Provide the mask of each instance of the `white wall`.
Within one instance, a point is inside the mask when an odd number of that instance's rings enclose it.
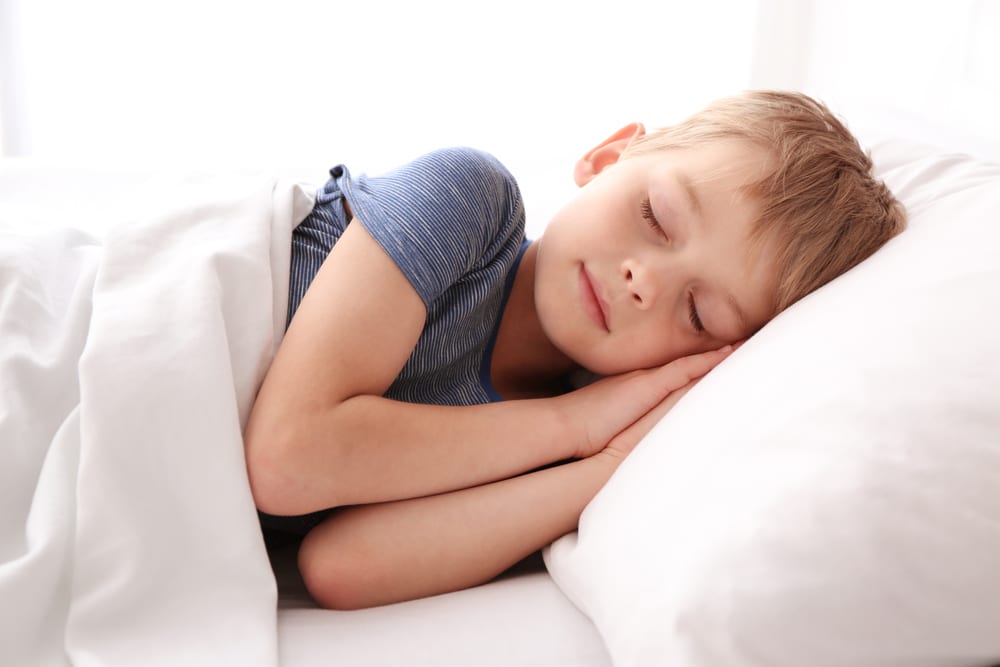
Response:
[[[761,0],[758,17],[756,62],[752,86],[800,88],[837,108],[858,131],[873,129],[877,135],[895,134],[1000,161],[1000,0],[943,0],[916,3],[910,0]]]
[[[569,159],[619,124],[636,118],[654,125],[674,120],[715,96],[751,86],[801,88],[839,105],[875,104],[926,119],[960,120],[972,134],[1000,134],[1000,0],[955,0],[921,3],[904,0],[694,0],[510,1],[486,4],[472,1],[186,0],[159,3],[124,0],[0,0],[0,125],[3,153],[67,161],[151,161],[184,164],[312,165],[341,159],[378,168],[430,147],[454,143],[476,144],[518,160]]]
[[[436,146],[466,144],[493,151],[519,175],[528,201],[543,218],[571,189],[571,162],[593,143],[631,119],[657,125],[675,121],[714,97],[750,87],[799,88],[830,102],[858,125],[891,117],[895,126],[982,154],[983,138],[1000,136],[1000,0],[952,0],[922,3],[899,0],[579,0],[507,0],[488,4],[466,0],[353,0],[176,0],[170,3],[123,0],[0,0],[0,125],[3,153],[59,163],[213,168],[228,165],[325,168],[338,161],[375,172]]]
[[[264,2],[195,0],[155,3],[120,0],[4,0],[19,9],[25,108],[30,119],[29,140],[22,152],[38,155],[190,156],[261,161],[276,158],[294,161],[328,155],[332,146],[369,149],[381,139],[422,148],[442,141],[486,138],[502,143],[548,134],[561,146],[582,129],[585,136],[640,115],[666,117],[748,84],[753,3],[699,3],[629,0],[610,2],[548,2],[517,0],[489,4],[465,1],[391,2],[309,0]],[[325,134],[332,145],[316,146]]]
[[[408,2],[300,0],[266,2],[194,0],[155,3],[124,0],[0,0],[18,43],[0,47],[0,58],[15,62],[19,81],[13,96],[3,89],[7,112],[6,153],[57,161],[191,165],[326,166],[343,161],[374,172],[430,148],[458,144],[474,145],[495,152],[516,171],[520,167],[547,174],[569,188],[573,158],[626,122],[640,120],[654,126],[676,120],[717,96],[749,87],[755,2],[696,2],[640,0],[571,1],[513,0],[485,3],[467,0]]]

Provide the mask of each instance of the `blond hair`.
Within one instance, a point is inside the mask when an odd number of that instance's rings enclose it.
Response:
[[[720,139],[742,139],[765,149],[771,159],[765,176],[744,186],[743,191],[761,204],[761,213],[749,232],[754,244],[766,239],[773,250],[777,269],[775,313],[860,263],[906,227],[906,211],[883,182],[873,176],[871,158],[841,121],[823,104],[802,93],[775,91],[751,91],[719,100],[680,123],[651,132],[629,145],[622,158],[670,148],[685,148]]]

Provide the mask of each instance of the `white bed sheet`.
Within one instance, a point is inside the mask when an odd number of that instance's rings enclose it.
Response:
[[[294,548],[285,548],[271,553],[279,587],[278,641],[281,667],[324,667],[333,663],[364,667],[390,667],[405,663],[408,667],[527,666],[611,667],[611,660],[592,622],[568,600],[545,570],[539,556],[528,559],[494,581],[474,588],[437,596],[358,611],[335,611],[318,608],[311,600],[295,569]]]

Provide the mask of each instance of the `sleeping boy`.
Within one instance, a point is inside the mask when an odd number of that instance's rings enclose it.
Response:
[[[647,133],[641,124],[627,125],[587,152],[574,167],[578,194],[553,217],[539,240],[525,241],[523,205],[514,178],[491,155],[468,149],[437,150],[381,177],[354,176],[343,166],[334,168],[311,213],[294,231],[287,332],[259,391],[245,434],[247,467],[263,526],[301,535],[298,568],[317,603],[330,608],[361,608],[450,591],[483,583],[577,526],[581,512],[633,447],[698,379],[783,309],[871,255],[906,225],[903,208],[872,172],[872,162],[847,129],[825,106],[802,94],[758,90],[718,101],[679,124]],[[569,379],[580,370],[602,377],[575,390]]]

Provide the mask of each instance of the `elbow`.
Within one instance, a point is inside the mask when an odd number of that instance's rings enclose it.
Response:
[[[298,568],[306,588],[316,603],[325,609],[342,610],[356,610],[391,603],[407,597],[397,598],[385,591],[387,583],[393,579],[383,562],[385,556],[364,548],[364,540],[344,539],[340,524],[344,517],[335,515],[316,528],[304,538],[298,553]]]
[[[268,514],[277,515],[293,515],[304,514],[319,508],[310,506],[308,495],[308,481],[301,472],[300,462],[303,455],[300,438],[292,428],[269,425],[252,415],[244,436],[244,447],[246,468],[250,489],[257,509]]]
[[[282,515],[288,514],[288,486],[285,482],[286,477],[282,470],[283,464],[280,450],[284,449],[276,438],[261,436],[259,428],[248,428],[244,438],[244,446],[246,469],[250,488],[256,508],[261,511],[269,514]]]

